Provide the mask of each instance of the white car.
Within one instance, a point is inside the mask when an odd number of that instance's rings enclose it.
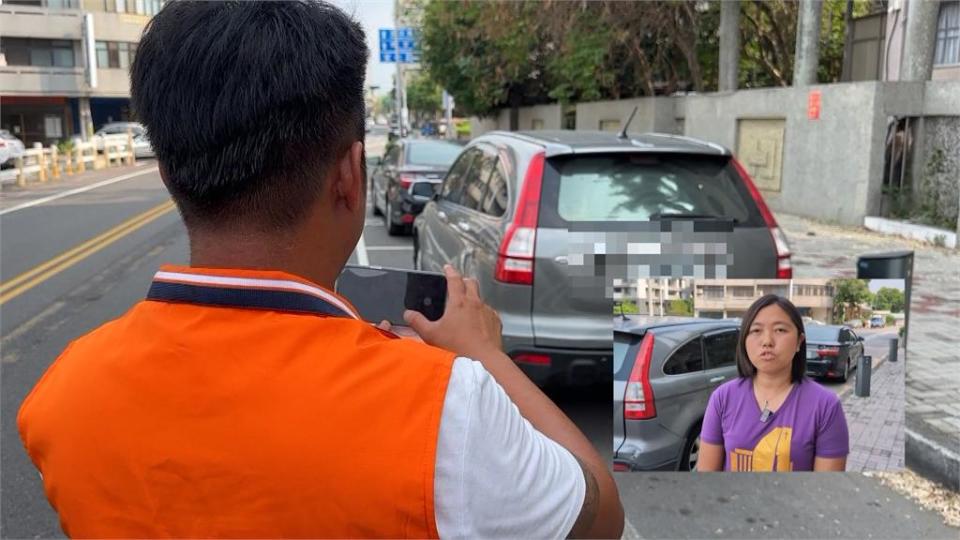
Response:
[[[3,129],[0,132],[0,166],[6,167],[14,165],[14,160],[25,152],[25,147],[22,141],[12,134],[7,130]]]
[[[125,135],[129,129],[135,138],[139,136],[144,135],[146,131],[143,125],[135,122],[112,122],[103,126],[95,132],[93,137],[96,142],[98,150],[103,150],[106,135]]]
[[[139,135],[135,135],[133,139],[134,153],[136,159],[156,157],[151,144],[145,132]]]

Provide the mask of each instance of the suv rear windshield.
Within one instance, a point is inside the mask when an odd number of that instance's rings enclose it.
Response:
[[[634,222],[676,217],[733,219],[740,226],[764,226],[762,218],[745,185],[727,156],[711,156],[680,154],[635,153],[631,154],[597,154],[564,156],[550,160],[545,170],[540,226],[562,227],[579,222]]]
[[[626,380],[629,370],[632,370],[633,362],[626,362],[628,354],[633,349],[633,354],[636,354],[636,347],[643,338],[634,334],[623,332],[614,332],[613,355],[613,371],[617,380]]]

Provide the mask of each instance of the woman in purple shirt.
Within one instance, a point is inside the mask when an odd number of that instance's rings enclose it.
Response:
[[[805,377],[806,363],[805,337],[800,313],[790,301],[776,295],[766,295],[754,302],[743,319],[736,356],[739,377],[720,386],[711,394],[702,425],[700,453],[697,467],[698,471],[844,471],[849,448],[849,441],[846,421],[839,398],[831,391]]]

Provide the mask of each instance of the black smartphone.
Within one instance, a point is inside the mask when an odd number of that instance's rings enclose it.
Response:
[[[335,283],[335,291],[352,303],[363,320],[375,323],[386,320],[395,325],[406,325],[402,315],[406,309],[418,311],[433,322],[443,316],[447,291],[446,279],[443,274],[410,270],[364,266],[346,265]]]

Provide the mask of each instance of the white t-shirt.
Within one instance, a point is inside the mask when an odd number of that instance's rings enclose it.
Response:
[[[538,431],[524,418],[502,388],[479,362],[458,356],[453,365],[440,422],[435,470],[435,511],[437,528],[441,538],[565,538],[571,530],[580,512],[585,496],[585,481],[581,467],[570,452]]]

